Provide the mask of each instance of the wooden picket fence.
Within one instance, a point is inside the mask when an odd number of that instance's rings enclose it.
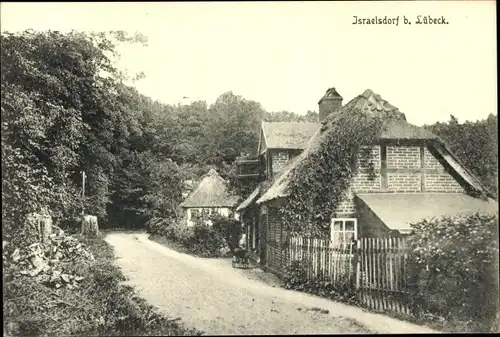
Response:
[[[289,253],[290,261],[300,261],[304,262],[306,277],[310,280],[320,278],[325,281],[328,281],[335,285],[339,286],[353,283],[355,275],[355,265],[353,264],[354,256],[353,245],[344,242],[332,243],[334,242],[318,239],[297,237],[290,237]]]
[[[381,311],[391,311],[400,313],[411,314],[410,305],[410,294],[407,279],[407,272],[408,250],[405,239],[400,237],[384,238],[367,238],[359,239],[355,242],[334,242],[327,240],[303,238],[299,236],[291,236],[289,240],[289,257],[288,262],[301,261],[305,269],[305,273],[308,280],[320,278],[329,282],[342,289],[348,288],[355,290],[360,303],[370,309]]]
[[[363,238],[358,241],[358,249],[359,259],[357,281],[357,286],[358,298],[362,304],[371,309],[382,311],[390,311],[407,314],[411,314],[411,298],[407,280],[408,247],[405,239],[400,237],[394,238]]]

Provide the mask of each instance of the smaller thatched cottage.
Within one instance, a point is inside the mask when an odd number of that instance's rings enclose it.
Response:
[[[200,219],[207,219],[211,214],[216,213],[229,217],[235,217],[234,209],[238,200],[237,196],[235,196],[228,192],[226,181],[213,169],[210,169],[208,173],[203,176],[197,188],[192,191],[180,205],[180,206],[184,211],[184,216],[187,226],[193,226],[196,221]]]

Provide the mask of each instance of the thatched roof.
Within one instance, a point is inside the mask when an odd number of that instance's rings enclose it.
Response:
[[[420,127],[414,125],[407,122],[405,115],[392,105],[369,89],[362,94],[356,97],[341,108],[338,114],[328,116],[327,120],[322,129],[318,129],[309,141],[306,148],[300,155],[293,159],[273,181],[270,185],[268,189],[262,190],[262,195],[257,201],[258,204],[278,198],[285,197],[288,195],[288,186],[292,178],[292,173],[298,165],[321,145],[325,136],[332,131],[332,125],[335,124],[336,116],[343,113],[348,113],[353,109],[358,109],[364,112],[384,119],[383,130],[380,139],[407,140],[425,140],[434,141],[441,154],[449,164],[466,182],[472,189],[488,195],[492,195],[486,189],[458,160],[446,147],[446,145],[433,133]]]
[[[262,130],[267,148],[274,149],[305,149],[309,140],[316,131],[321,127],[321,123],[301,122],[262,122]]]
[[[425,129],[409,123],[406,120],[406,116],[396,107],[392,105],[370,89],[366,89],[363,93],[352,100],[343,107],[341,111],[347,111],[352,109],[356,109],[367,113],[377,117],[385,119],[384,128],[380,137],[382,139],[408,140],[406,139],[426,140],[439,139],[436,135]]]
[[[230,194],[227,188],[226,182],[215,170],[211,169],[208,173],[203,176],[197,188],[189,194],[186,199],[179,205],[184,208],[207,207],[234,207],[238,201],[238,197]]]

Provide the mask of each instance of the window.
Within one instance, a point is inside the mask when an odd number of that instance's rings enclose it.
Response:
[[[353,240],[357,240],[357,218],[333,218],[331,224],[331,239],[333,243],[342,242],[353,242]]]
[[[209,216],[211,212],[211,209],[209,208],[202,208],[201,211],[201,215],[202,219],[207,219]]]
[[[188,226],[192,226],[193,225],[201,218],[201,214],[199,209],[193,208],[189,209],[188,210]]]
[[[201,217],[201,213],[200,213],[199,209],[191,209],[191,218],[192,220],[196,220],[200,218]]]

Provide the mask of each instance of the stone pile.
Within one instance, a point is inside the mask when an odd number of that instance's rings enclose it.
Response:
[[[78,260],[86,262],[90,262],[94,260],[94,256],[89,252],[84,244],[74,237],[67,235],[60,229],[57,233],[51,234],[43,243],[37,242],[21,247],[10,247],[8,242],[3,241],[4,255],[4,268],[9,268],[14,276],[19,275],[34,278],[38,282],[54,288],[68,287],[69,288],[78,287],[78,283],[84,278],[69,271],[66,267],[69,263]]]

